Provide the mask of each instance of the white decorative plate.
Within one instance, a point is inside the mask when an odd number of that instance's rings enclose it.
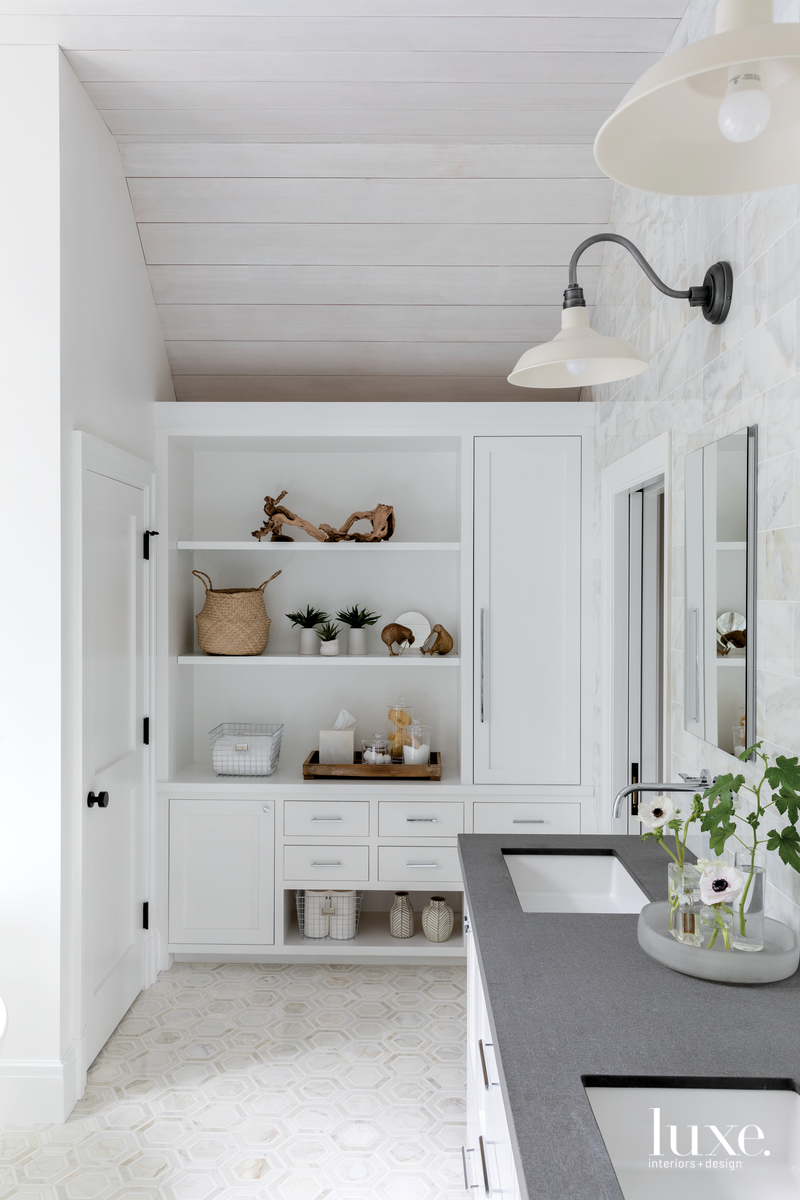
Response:
[[[412,649],[415,650],[420,648],[431,632],[431,626],[423,614],[414,611],[410,611],[402,614],[395,619],[397,623],[411,629],[415,639]]]

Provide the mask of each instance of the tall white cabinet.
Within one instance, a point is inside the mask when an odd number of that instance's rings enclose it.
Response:
[[[475,784],[571,785],[581,783],[581,437],[540,436],[475,438],[475,479],[474,578],[476,631],[475,674]]]
[[[334,961],[463,960],[462,891],[456,840],[459,832],[578,832],[596,829],[588,726],[583,716],[590,702],[580,681],[589,678],[581,497],[589,494],[594,414],[589,405],[516,403],[505,405],[159,405],[159,538],[154,540],[159,580],[159,708],[155,742],[158,764],[160,888],[150,907],[165,953],[193,959],[237,957]],[[357,717],[357,740],[385,727],[387,707],[402,696],[428,724],[443,761],[443,781],[302,780],[301,764],[343,706]],[[207,571],[216,587],[256,586],[280,569],[265,595],[272,626],[267,651],[257,658],[209,658],[197,646],[194,619],[205,597],[191,570]],[[377,545],[320,544],[297,531],[295,542],[257,542],[249,533],[261,524],[264,498],[286,489],[288,507],[315,521],[339,525],[351,511],[389,502],[395,509],[396,531],[390,542]],[[357,602],[381,614],[362,657],[302,657],[286,613],[310,604],[332,613]],[[270,777],[215,776],[207,732],[222,721],[281,721],[284,729],[279,767]],[[296,892],[322,886],[364,890],[357,940],[321,943],[301,937],[296,914]],[[430,944],[420,929],[407,941],[390,938],[387,913],[398,890],[409,891],[417,914],[433,893],[445,895],[459,915],[450,942]],[[431,659],[415,650],[390,659],[379,630],[407,610],[419,611],[454,635],[452,654]]]

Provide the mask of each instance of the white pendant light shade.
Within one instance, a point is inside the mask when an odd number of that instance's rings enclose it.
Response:
[[[562,310],[562,329],[552,341],[536,346],[523,354],[508,377],[508,382],[521,387],[538,388],[571,388],[622,380],[643,372],[649,366],[631,344],[621,339],[605,337],[592,330],[589,324],[586,308],[577,306]]]
[[[666,56],[638,80],[600,130],[595,141],[595,157],[602,170],[613,179],[631,188],[668,195],[718,195],[772,189],[800,181],[800,23],[773,24],[772,0],[722,0],[717,7],[716,33]]]

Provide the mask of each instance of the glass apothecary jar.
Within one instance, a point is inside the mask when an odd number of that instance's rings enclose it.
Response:
[[[374,733],[370,738],[362,740],[362,763],[370,765],[388,765],[392,763],[391,744],[390,739],[381,733]]]
[[[412,724],[414,717],[414,708],[402,697],[390,703],[388,707],[387,733],[391,748],[392,761],[403,762],[403,729]]]
[[[428,765],[430,761],[431,739],[431,727],[418,722],[414,722],[402,729],[403,745],[403,761],[405,765]]]
[[[674,938],[682,943],[698,947],[702,946],[706,934],[701,925],[700,914],[703,906],[699,886],[701,872],[697,867],[691,864],[680,865],[672,862],[668,864],[668,893],[669,904],[668,925],[669,931]]]

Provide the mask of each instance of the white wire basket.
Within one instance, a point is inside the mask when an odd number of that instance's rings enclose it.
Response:
[[[220,724],[209,732],[212,749],[212,764],[216,775],[267,776],[273,774],[278,764],[283,726],[279,723],[265,723],[229,722]]]
[[[297,889],[296,902],[299,930],[304,940],[319,942],[349,941],[357,935],[364,890],[349,889],[340,891],[321,889]]]

